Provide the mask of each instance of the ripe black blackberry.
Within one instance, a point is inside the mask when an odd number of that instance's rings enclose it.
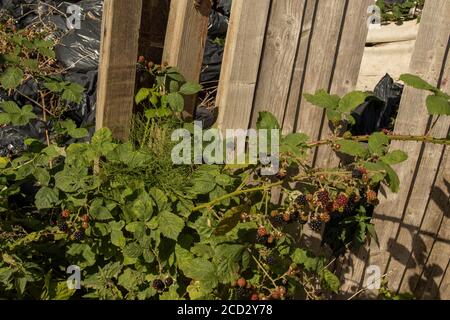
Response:
[[[249,297],[250,293],[248,289],[244,287],[238,287],[236,290],[236,294],[238,299],[247,299]]]
[[[83,239],[84,233],[83,231],[79,230],[78,230],[74,232],[74,236],[73,234],[75,240],[77,241],[81,241]]]
[[[317,192],[317,200],[323,205],[327,205],[329,201],[330,200],[328,191],[323,189]]]
[[[281,215],[277,215],[274,219],[275,222],[280,224],[283,223],[283,216]]]
[[[302,206],[306,206],[308,203],[308,201],[305,195],[303,194],[299,195],[295,200],[295,203],[298,205]]]
[[[352,178],[355,179],[362,179],[363,175],[363,172],[359,169],[356,169],[352,170]]]
[[[310,228],[314,231],[318,232],[321,231],[322,226],[323,222],[319,220],[315,219],[313,220],[309,223]]]
[[[298,221],[300,214],[298,211],[294,211],[291,215],[292,222],[293,221]]]
[[[173,284],[173,278],[169,277],[165,279],[164,282],[165,286],[169,287],[170,286]]]
[[[59,230],[63,232],[67,232],[68,228],[68,224],[65,222],[60,222],[58,228],[59,226]]]
[[[155,279],[152,284],[152,287],[157,290],[160,291],[164,290],[165,286],[164,282],[163,281],[159,279]]]

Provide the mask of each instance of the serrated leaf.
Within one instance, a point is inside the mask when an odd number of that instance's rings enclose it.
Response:
[[[36,207],[40,210],[43,209],[47,209],[54,208],[59,201],[59,195],[57,191],[48,187],[42,187],[36,194],[35,199],[35,203]]]
[[[203,86],[197,83],[193,82],[188,82],[184,84],[183,84],[180,89],[179,92],[184,95],[193,95],[199,92],[203,89]]]
[[[65,87],[62,94],[61,98],[69,102],[72,102],[78,104],[81,102],[82,98],[82,94],[84,91],[84,87],[80,85],[75,83],[71,83],[71,84]]]
[[[339,289],[340,285],[340,281],[338,277],[330,271],[327,269],[325,269],[323,273],[323,281],[326,288],[335,293],[337,293]]]
[[[309,141],[310,137],[307,135],[303,133],[291,133],[293,134],[289,134],[282,139],[282,142],[285,144],[291,145],[295,147],[297,147]]]
[[[385,152],[385,150],[389,143],[389,138],[383,133],[378,132],[373,134],[369,137],[368,146],[369,150],[371,154],[375,154],[379,156],[383,155]]]
[[[6,69],[6,70],[0,77],[0,83],[3,87],[3,88],[7,90],[12,89],[16,89],[21,83],[23,79],[24,75],[23,71],[21,69],[14,67],[10,67]]]
[[[111,235],[111,243],[116,246],[122,248],[124,248],[126,244],[126,239],[124,236],[122,231],[118,230],[112,230]]]
[[[438,89],[434,86],[422,79],[418,76],[410,74],[403,74],[400,76],[400,80],[404,82],[407,85],[413,87],[417,89],[432,91],[437,91]]]
[[[48,184],[51,178],[49,173],[46,169],[38,167],[34,169],[33,175],[39,183],[43,186],[48,186]]]
[[[355,141],[349,140],[341,140],[336,143],[340,146],[339,152],[340,152],[351,155],[352,156],[365,157],[367,154],[367,149],[360,143]]]
[[[345,113],[349,113],[355,109],[360,105],[364,103],[366,98],[367,98],[367,94],[363,92],[359,91],[355,91],[347,94],[339,101],[339,105],[338,110]]]
[[[150,89],[148,88],[141,88],[138,92],[135,97],[135,102],[137,105],[148,98],[150,94]]]
[[[427,97],[426,102],[427,107],[429,114],[436,115],[450,115],[450,104],[449,100],[442,96],[432,95],[431,95]]]
[[[383,162],[389,165],[393,165],[401,163],[407,160],[408,158],[408,154],[400,150],[395,150],[384,156],[379,159],[383,161]]]
[[[102,206],[96,206],[92,208],[91,207],[90,213],[91,217],[95,220],[103,221],[108,220],[113,218],[113,217],[110,212],[106,207]]]
[[[340,97],[336,95],[332,95],[328,94],[325,90],[318,90],[314,95],[308,94],[304,94],[305,99],[310,103],[316,106],[327,109],[337,109],[339,105]]]
[[[245,212],[248,213],[250,208],[246,205],[242,205],[242,206],[235,207],[227,211],[222,218],[213,233],[217,236],[225,235],[226,234],[237,226],[240,221],[240,217],[241,213]]]
[[[279,123],[277,119],[272,113],[264,111],[265,112],[259,112],[259,114],[257,122],[257,129],[262,130],[260,129],[265,129],[269,130],[274,129],[280,129],[280,127]]]
[[[136,259],[140,257],[142,255],[143,251],[142,247],[137,243],[136,242],[132,242],[132,243],[127,244],[123,250],[123,252],[124,256],[129,258]]]
[[[176,240],[183,229],[185,225],[184,220],[178,216],[172,213],[167,211],[164,211],[159,214],[159,224],[161,233],[166,237],[170,239]]]
[[[175,93],[171,93],[167,95],[167,102],[173,111],[178,112],[182,112],[184,109],[184,99],[182,95],[177,92]]]

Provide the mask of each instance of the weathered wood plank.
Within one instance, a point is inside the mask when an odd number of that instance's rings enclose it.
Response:
[[[370,247],[370,255],[366,265],[375,265],[380,267],[382,271],[389,272],[389,279],[396,279],[398,272],[403,272],[404,264],[400,268],[392,265],[387,268],[392,256],[398,255],[400,248],[394,244],[398,235],[400,223],[405,216],[404,208],[409,198],[409,191],[415,180],[415,175],[422,148],[422,144],[411,142],[392,142],[391,150],[401,149],[409,154],[409,159],[395,168],[399,176],[401,183],[400,191],[396,194],[384,189],[380,196],[381,204],[376,209],[373,221],[378,234],[380,248],[373,242]],[[410,72],[418,75],[436,85],[441,74],[442,66],[448,42],[448,20],[443,13],[450,13],[449,2],[441,0],[426,3],[415,49],[410,67]],[[427,93],[407,87],[404,92],[396,123],[395,133],[417,135],[425,134],[430,118],[425,107],[425,100]],[[398,282],[394,280],[397,287],[389,287],[395,291],[398,287]],[[429,189],[423,191],[429,192]]]
[[[230,22],[226,42],[221,74],[216,102],[219,109],[219,115],[217,123],[218,127],[222,129],[247,129],[249,125],[252,109],[264,37],[270,4],[270,0],[233,0]]]
[[[336,56],[336,52],[344,16],[344,10],[346,6],[346,1],[338,0],[319,0],[309,52],[303,88],[303,93],[313,93],[319,89],[327,89],[329,86]],[[324,114],[323,110],[314,106],[307,102],[305,98],[301,96],[300,108],[298,116],[298,125],[295,131],[307,133],[313,139],[319,138],[320,130]]]
[[[284,115],[286,103],[290,86],[302,23],[305,4],[306,0],[285,0],[281,1],[273,1],[271,7],[262,56],[253,109],[252,126],[255,126],[260,111],[268,111],[275,115],[280,123],[282,123]]]
[[[135,83],[136,64],[142,1],[138,0],[125,1],[117,0],[105,0],[104,5],[102,27],[102,38],[100,52],[99,72],[97,90],[96,129],[107,127],[112,130],[114,137],[120,139],[125,139],[128,137],[133,107]]]
[[[163,55],[163,62],[167,62],[170,66],[176,66],[186,80],[191,81],[198,82],[200,77],[207,34],[210,9],[204,11],[196,9],[194,0],[177,0],[171,1],[170,6],[169,20],[167,25],[166,36]],[[185,110],[190,116],[194,113],[196,97],[190,97],[185,100]]]
[[[312,32],[318,0],[307,0],[306,2],[301,31],[298,45],[296,58],[286,105],[285,115],[283,121],[283,133],[286,134],[292,133],[295,129],[295,125],[296,121],[300,98],[301,98],[303,83],[305,76],[305,71],[308,60],[308,54],[310,47],[312,36]]]
[[[363,56],[368,32],[367,16],[367,9],[374,2],[371,0],[349,0],[337,56],[330,86],[330,93],[341,96],[354,90],[356,86]],[[329,146],[323,146],[317,149],[315,159],[314,165],[318,167],[330,168],[339,165],[339,159],[334,152]],[[333,135],[326,120],[325,120],[320,135],[320,139],[325,139]]]

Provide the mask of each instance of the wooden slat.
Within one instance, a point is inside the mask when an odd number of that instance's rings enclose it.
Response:
[[[255,90],[268,15],[270,4],[270,0],[233,0],[231,15],[227,37],[216,103],[219,108],[219,114],[217,125],[222,129],[247,129],[249,125],[252,109]]]
[[[434,228],[426,229],[432,233],[425,235],[422,230],[419,236],[423,239],[423,243],[416,241],[413,248],[419,254],[425,256],[427,259],[425,263],[421,263],[420,268],[413,268],[414,273],[408,274],[403,280],[402,286],[405,291],[413,292],[417,298],[436,299],[449,299],[450,271],[446,270],[450,260],[450,155],[450,149],[447,148],[445,154],[436,183],[432,190],[430,202],[426,212],[426,221],[430,220],[430,224],[434,222],[435,224]],[[415,259],[416,263],[420,262]]]
[[[100,53],[96,115],[96,125],[97,129],[104,127],[111,129],[115,138],[124,139],[128,138],[133,107],[135,84],[135,78],[138,43],[142,1],[138,0],[123,1],[121,0],[105,0],[104,5],[102,27],[102,37]]]
[[[306,0],[285,0],[272,2],[260,68],[257,84],[253,109],[252,126],[256,124],[259,112],[264,111],[269,111],[277,117],[281,124],[283,119],[290,86],[302,23]]]
[[[398,252],[403,248],[395,245],[395,239],[399,231],[400,223],[404,217],[404,209],[409,197],[410,188],[415,182],[415,174],[421,152],[422,144],[411,142],[396,142],[391,143],[391,150],[401,149],[409,154],[409,159],[395,168],[401,181],[400,192],[396,194],[384,189],[380,196],[381,204],[376,210],[373,221],[378,234],[380,248],[373,242],[370,247],[370,255],[366,265],[375,265],[380,267],[382,271],[389,272],[388,280],[392,278],[395,286],[389,288],[396,290],[398,286],[397,276],[403,272],[404,264],[400,268],[391,266],[387,269],[392,254],[398,257],[404,254]],[[410,72],[418,75],[436,85],[441,74],[449,36],[448,20],[445,16],[450,10],[450,2],[443,0],[426,2],[416,46],[410,66]],[[417,135],[425,134],[428,125],[429,119],[425,105],[426,92],[406,87],[404,93],[396,122],[395,133]],[[358,278],[362,277],[362,273],[357,273],[348,281],[359,282]],[[429,193],[430,183],[424,183],[425,189],[428,184],[428,190],[421,190],[425,193]],[[363,270],[362,263],[358,263],[357,270]],[[422,184],[421,180],[416,182]]]
[[[327,89],[329,85],[334,65],[339,37],[344,16],[344,10],[346,5],[346,1],[338,0],[319,0],[309,52],[303,89],[303,93],[313,93],[319,89]],[[318,139],[324,113],[322,109],[312,105],[305,100],[302,96],[298,118],[298,125],[295,131],[307,133],[313,139]]]
[[[166,36],[163,55],[163,62],[167,62],[170,66],[176,66],[180,73],[189,81],[198,82],[200,77],[207,34],[209,17],[210,11],[204,12],[197,10],[194,4],[194,0],[177,0],[171,2],[170,7],[169,20],[167,25]],[[190,97],[185,100],[185,110],[190,116],[194,113],[196,97]]]
[[[399,282],[399,292],[413,292],[417,282],[417,274],[420,274],[430,252],[432,243],[433,237],[438,231],[439,222],[445,212],[449,208],[441,207],[441,210],[431,210],[427,208],[431,202],[436,201],[438,189],[444,192],[443,196],[448,198],[450,195],[443,185],[439,178],[435,179],[440,168],[445,166],[445,159],[442,163],[442,159],[445,150],[443,146],[427,144],[424,149],[423,155],[418,170],[416,181],[421,182],[413,184],[411,195],[407,204],[406,213],[402,223],[400,231],[395,244],[412,249],[412,253],[407,257],[403,254],[397,254],[394,261],[390,263],[388,269],[401,269],[396,278],[391,278],[393,288]],[[439,138],[444,138],[448,136],[450,125],[450,117],[433,118],[434,126],[430,134]],[[447,61],[442,74],[443,76],[439,86],[446,92],[450,92],[450,58],[447,56]],[[437,184],[442,184],[438,188]],[[448,26],[450,31],[450,22]],[[406,229],[403,225],[407,225]]]
[[[303,83],[305,76],[305,71],[308,59],[308,54],[311,42],[313,25],[318,2],[318,0],[307,0],[304,13],[302,27],[297,50],[297,54],[288,95],[285,113],[283,121],[283,134],[288,134],[294,132],[299,102],[302,91]]]
[[[373,4],[373,0],[349,0],[342,33],[341,39],[330,86],[330,93],[341,96],[354,90],[357,83],[366,42],[368,31],[367,16],[367,10],[370,5]],[[314,165],[318,167],[330,168],[339,165],[339,159],[328,145],[318,148]],[[320,135],[321,139],[327,139],[332,133],[327,122],[325,119]]]

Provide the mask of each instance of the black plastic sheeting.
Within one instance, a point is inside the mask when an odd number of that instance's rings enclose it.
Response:
[[[352,126],[352,134],[357,135],[365,135],[380,131],[384,129],[392,130],[394,120],[398,110],[404,86],[398,83],[395,83],[390,75],[386,74],[377,85],[374,90],[374,96],[367,99],[365,103],[356,108],[352,114],[356,121],[356,125]]]
[[[68,70],[62,78],[67,81],[75,82],[86,87],[81,104],[71,104],[65,114],[65,118],[74,120],[78,126],[86,127],[93,134],[95,121],[96,89],[100,42],[102,6],[102,0],[61,1],[43,0],[0,0],[0,10],[6,11],[16,19],[18,28],[23,28],[39,21],[40,16],[46,22],[52,23],[57,27],[56,36],[61,40],[55,48],[56,57],[61,66]],[[24,138],[29,137],[45,141],[45,128],[51,128],[53,124],[35,120],[20,128],[7,126],[0,129],[0,156],[19,154],[25,149]],[[39,84],[31,80],[19,86],[18,91],[33,99],[37,99]],[[80,29],[70,28],[66,17],[73,16],[73,11],[67,9],[75,3],[80,9]],[[21,105],[28,104],[31,102],[16,93],[11,98],[4,92],[0,92],[0,101],[11,100]],[[36,108],[34,112],[39,113],[40,109]],[[49,16],[49,10],[52,10],[53,14]]]

